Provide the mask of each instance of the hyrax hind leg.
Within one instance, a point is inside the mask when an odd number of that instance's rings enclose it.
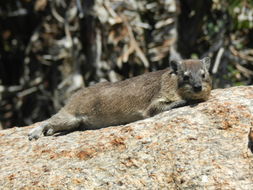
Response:
[[[77,128],[78,128],[81,123],[82,119],[80,118],[78,118],[68,113],[63,110],[61,110],[61,111],[54,115],[50,118],[46,120],[39,123],[39,126],[31,130],[28,135],[29,139],[30,140],[37,139],[43,134],[47,136],[49,135],[53,135],[55,133],[60,131],[71,130]]]

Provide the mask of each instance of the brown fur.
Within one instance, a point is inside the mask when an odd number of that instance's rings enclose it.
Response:
[[[84,88],[73,95],[65,106],[58,113],[42,123],[40,126],[32,130],[29,134],[29,139],[37,139],[41,134],[50,135],[54,134],[55,132],[77,128],[79,125],[83,125],[88,129],[93,129],[116,125],[124,124],[152,116],[163,111],[169,110],[175,107],[185,105],[188,100],[206,100],[210,94],[211,86],[211,81],[206,66],[199,60],[186,60],[179,63],[177,63],[176,69],[166,69],[148,73],[122,81],[112,83],[106,82],[95,85],[88,88]],[[193,85],[191,81],[185,82],[182,78],[185,72],[189,72],[190,77],[196,78],[192,81],[200,82],[202,86],[202,90],[198,92],[194,92],[192,86]],[[204,71],[207,78],[199,78],[200,72]]]

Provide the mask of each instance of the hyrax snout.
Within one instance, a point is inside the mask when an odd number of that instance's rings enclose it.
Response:
[[[52,135],[57,132],[67,130],[73,130],[81,125],[88,129],[95,129],[115,125],[124,124],[152,116],[161,112],[185,105],[194,100],[202,101],[207,100],[210,94],[212,83],[208,70],[210,66],[210,58],[206,57],[200,60],[196,59],[192,59],[179,61],[171,61],[170,68],[145,74],[125,80],[113,83],[107,82],[102,83],[80,90],[74,94],[63,108],[56,114],[50,118],[40,123],[38,127],[32,129],[28,136],[30,140],[39,138],[42,134],[47,135]]]

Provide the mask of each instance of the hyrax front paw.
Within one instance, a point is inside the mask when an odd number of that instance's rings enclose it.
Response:
[[[44,131],[44,135],[46,136],[50,136],[54,134],[55,132],[53,128],[49,128],[48,130]]]

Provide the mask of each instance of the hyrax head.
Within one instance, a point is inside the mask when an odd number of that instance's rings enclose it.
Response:
[[[211,79],[208,71],[210,66],[210,57],[206,57],[201,60],[195,59],[191,59],[179,61],[171,61],[171,67],[173,71],[178,77],[178,92],[180,96],[184,99],[189,100],[205,100],[209,97],[212,85]]]

